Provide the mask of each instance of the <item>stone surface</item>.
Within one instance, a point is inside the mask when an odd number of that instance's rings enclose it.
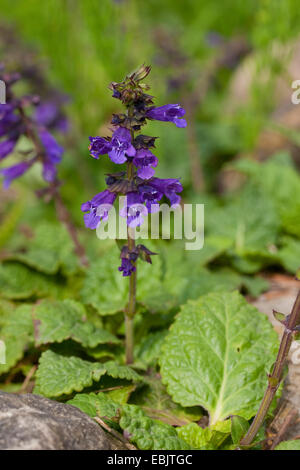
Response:
[[[0,392],[0,450],[111,450],[124,449],[123,444],[108,434],[88,416],[75,407],[50,400],[34,394],[19,395]]]

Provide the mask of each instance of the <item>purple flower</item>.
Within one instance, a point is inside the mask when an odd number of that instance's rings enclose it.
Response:
[[[62,147],[58,144],[56,140],[46,129],[41,129],[43,130],[39,130],[39,135],[41,142],[45,149],[45,152],[48,158],[53,164],[58,163],[61,161],[62,155],[64,151],[63,147]]]
[[[14,133],[15,137],[19,136],[21,132],[21,117],[14,113],[14,108],[12,105],[8,105],[2,104],[0,107],[0,137],[10,133]]]
[[[176,206],[180,203],[181,197],[176,194],[184,189],[178,179],[165,179],[153,178],[146,183],[139,186],[139,192],[141,196],[142,201],[146,203],[146,206],[149,212],[155,212],[159,209],[157,205],[164,195],[169,199],[172,207]]]
[[[175,193],[181,192],[183,191],[183,187],[178,179],[167,179],[153,178],[150,183],[151,186],[159,192],[163,193],[169,200],[171,204],[172,208],[173,207],[179,204],[181,200],[181,197],[177,194]]]
[[[17,142],[17,139],[13,138],[0,142],[0,160],[2,160],[3,159],[13,151],[15,146]]]
[[[0,170],[0,175],[1,173],[4,177],[4,181],[3,186],[6,190],[8,188],[13,180],[23,175],[31,166],[34,162],[35,158],[31,159],[31,160],[14,165]]]
[[[69,124],[67,118],[62,114],[60,109],[58,105],[52,102],[49,101],[42,103],[36,107],[35,113],[34,117],[37,123],[51,129],[55,129],[63,133],[68,131]]]
[[[121,272],[123,272],[123,276],[129,276],[134,272],[136,271],[136,267],[133,265],[131,260],[126,258],[122,258],[121,261],[121,266],[117,269]]]
[[[121,164],[127,161],[126,156],[132,157],[136,155],[136,150],[133,146],[131,140],[131,135],[129,130],[123,127],[119,127],[113,134],[111,142],[111,149],[108,153],[109,157],[111,161],[117,164]]]
[[[158,162],[158,160],[156,156],[152,154],[150,150],[142,148],[143,149],[138,150],[133,160],[133,164],[137,167],[137,175],[142,179],[148,180],[149,179],[154,175],[155,171],[155,170],[152,168],[157,166]]]
[[[87,212],[84,216],[84,220],[86,227],[92,229],[96,229],[101,221],[101,220],[105,221],[108,217],[108,213],[112,206],[116,198],[116,193],[111,193],[108,189],[96,195],[93,199],[82,204],[81,208],[82,212]]]
[[[148,215],[148,211],[144,204],[140,194],[137,192],[129,192],[126,197],[124,207],[120,211],[121,216],[127,219],[127,225],[130,227],[136,227],[141,225],[144,221],[144,217]]]
[[[163,106],[157,107],[153,107],[147,110],[146,116],[151,119],[162,121],[169,121],[174,123],[177,127],[182,128],[186,128],[187,124],[185,119],[182,119],[185,114],[185,110],[178,104],[168,104]]]
[[[110,141],[102,137],[89,137],[89,139],[91,143],[89,147],[90,153],[91,156],[97,159],[99,159],[99,155],[102,155],[107,154],[112,150],[112,146]]]

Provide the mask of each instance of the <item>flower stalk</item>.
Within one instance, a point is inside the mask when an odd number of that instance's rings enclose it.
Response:
[[[291,314],[286,317],[282,314],[275,312],[274,313],[275,318],[283,324],[285,328],[283,334],[274,366],[272,372],[268,377],[268,385],[263,398],[259,409],[247,433],[240,443],[241,446],[249,446],[253,441],[266,416],[268,411],[277,391],[283,376],[284,367],[287,360],[289,351],[296,332],[300,330],[300,291],[299,291],[291,312]]]
[[[159,211],[159,203],[165,196],[174,208],[178,206],[181,199],[178,194],[184,189],[178,179],[162,179],[155,177],[155,169],[158,164],[158,159],[152,152],[157,137],[140,134],[141,129],[150,120],[155,120],[174,123],[178,128],[186,128],[185,111],[179,104],[169,104],[158,107],[153,106],[153,97],[147,93],[149,86],[140,82],[150,74],[151,67],[142,65],[139,69],[129,75],[120,83],[112,82],[109,87],[113,93],[112,97],[120,100],[127,110],[123,113],[114,114],[111,121],[113,134],[107,137],[94,136],[90,138],[89,152],[96,161],[103,155],[107,155],[114,164],[121,165],[126,164],[126,171],[108,174],[105,181],[107,186],[105,190],[97,194],[90,200],[82,204],[81,209],[84,214],[85,226],[93,230],[108,220],[109,212],[118,196],[126,196],[124,205],[120,211],[120,216],[126,218],[127,228],[127,241],[120,249],[121,264],[118,268],[122,275],[129,278],[129,298],[125,310],[125,356],[127,364],[132,364],[134,360],[134,318],[136,311],[137,265],[138,258],[143,262],[152,263],[151,257],[156,254],[143,245],[135,243],[135,228],[141,225],[149,213]]]
[[[125,314],[125,353],[126,363],[130,364],[134,362],[133,350],[134,346],[134,318],[136,307],[136,287],[137,277],[136,266],[136,262],[134,262],[133,265],[135,269],[129,277],[129,296],[128,305]],[[131,228],[127,226],[128,251],[132,253],[135,251],[135,239],[131,235]],[[133,181],[134,171],[133,162],[127,162],[127,177],[129,181]],[[132,140],[134,140],[134,134],[132,130],[131,132]]]

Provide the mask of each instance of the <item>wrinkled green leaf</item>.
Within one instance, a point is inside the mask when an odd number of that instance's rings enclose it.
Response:
[[[6,372],[14,366],[23,356],[25,352],[33,343],[32,305],[21,305],[12,312],[9,317],[9,321],[7,321],[2,329],[0,329],[0,339],[5,342],[6,350],[6,364],[0,364],[0,375]]]
[[[274,202],[281,221],[282,229],[286,232],[292,235],[300,236],[300,220],[299,216],[300,210],[300,178],[298,173],[291,162],[291,158],[289,154],[284,152],[275,155],[264,163],[259,163],[254,161],[244,160],[241,161],[235,166],[241,171],[250,175],[252,179],[258,183],[265,193],[269,195]]]
[[[102,328],[95,327],[93,323],[88,321],[85,307],[78,302],[72,300],[56,301],[45,300],[35,308],[34,315],[36,323],[36,340],[37,344],[43,344],[57,342],[61,342],[67,339],[72,339],[77,342],[81,343],[84,347],[93,348],[100,344],[106,343],[117,344],[120,342],[115,336]]]
[[[179,437],[183,439],[191,448],[196,449],[217,449],[226,439],[230,434],[230,420],[221,423],[217,423],[213,426],[202,428],[195,423],[191,423],[177,429]]]
[[[167,330],[163,330],[157,332],[148,334],[141,342],[141,343],[136,346],[134,355],[137,360],[143,363],[148,366],[155,365],[159,357],[160,353],[161,347],[167,334]]]
[[[140,408],[134,405],[124,405],[124,406],[121,412],[120,426],[129,437],[130,441],[137,445],[139,449],[144,450],[188,450],[189,446],[184,441],[178,437],[176,430],[168,424],[153,420],[146,416]]]
[[[216,236],[222,237],[231,241],[232,249],[240,256],[254,252],[259,250],[268,252],[268,247],[272,244],[276,242],[277,233],[279,228],[279,224],[276,210],[271,198],[268,198],[264,192],[260,190],[259,186],[251,185],[245,187],[239,195],[223,207],[214,211],[207,215],[208,232]]]
[[[37,227],[32,237],[21,241],[19,248],[17,246],[15,253],[10,254],[9,259],[15,260],[24,263],[30,267],[47,274],[55,274],[60,268],[65,275],[73,274],[77,270],[78,266],[77,258],[74,254],[74,248],[71,240],[64,226],[57,224],[46,222],[42,222]]]
[[[203,415],[201,407],[193,407],[185,408],[173,402],[164,385],[163,385],[159,377],[150,377],[146,376],[145,381],[146,385],[134,394],[134,402],[141,407],[147,416],[154,419],[158,419],[168,424],[175,426],[182,426],[193,421],[198,421]]]
[[[1,264],[0,265],[0,296],[6,299],[17,299],[15,300],[27,299],[33,296],[42,297],[61,297],[63,293],[63,287],[56,283],[53,278],[37,272],[19,263],[13,262],[6,262]]]
[[[98,417],[114,418],[117,414],[119,407],[119,405],[115,402],[108,396],[104,393],[101,392],[97,394],[93,393],[87,394],[84,393],[80,394],[76,394],[73,399],[69,400],[67,403],[71,405],[75,406],[80,409],[91,417],[100,416]]]
[[[175,322],[172,326],[162,349],[161,360],[161,372],[163,381],[166,385],[169,393],[175,401],[183,406],[190,406],[201,405],[209,411],[211,424],[225,419],[231,415],[236,414],[248,419],[254,415],[258,407],[266,385],[266,375],[274,359],[278,345],[278,339],[266,317],[259,313],[257,309],[247,303],[245,299],[235,291],[234,293],[212,293],[190,302],[183,306]]]
[[[38,369],[36,373],[36,386],[39,393],[47,397],[57,397],[61,395],[68,394],[74,391],[80,392],[85,387],[92,385],[93,380],[97,381],[106,373],[106,369],[102,364],[92,363],[73,356],[69,357],[59,355],[49,350],[41,355]]]
[[[69,357],[60,355],[50,350],[42,354],[39,362],[39,366],[36,375],[36,386],[39,393],[48,397],[57,397],[65,394],[69,394],[73,391],[81,392],[86,387],[91,386],[93,381],[98,382],[103,375],[107,373],[110,377],[136,381],[143,381],[142,377],[134,371],[128,366],[119,365],[111,361],[103,363],[90,362],[74,356]]]

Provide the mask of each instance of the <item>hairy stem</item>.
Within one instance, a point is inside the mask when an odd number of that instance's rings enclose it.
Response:
[[[286,319],[284,332],[282,337],[277,356],[271,375],[268,378],[268,385],[263,398],[259,409],[245,437],[241,440],[240,445],[247,446],[251,444],[264,420],[281,381],[284,367],[287,359],[291,344],[293,340],[295,329],[300,323],[300,291],[299,291],[290,315]]]
[[[126,363],[129,364],[133,363],[134,359],[133,355],[134,341],[134,330],[133,319],[135,314],[136,306],[136,271],[131,273],[129,277],[129,298],[127,308],[125,314],[125,343]],[[131,231],[130,227],[127,227],[128,248],[129,252],[134,251],[135,247],[135,239],[131,235]],[[127,176],[128,180],[132,180],[134,176],[134,168],[132,162],[127,162]]]

